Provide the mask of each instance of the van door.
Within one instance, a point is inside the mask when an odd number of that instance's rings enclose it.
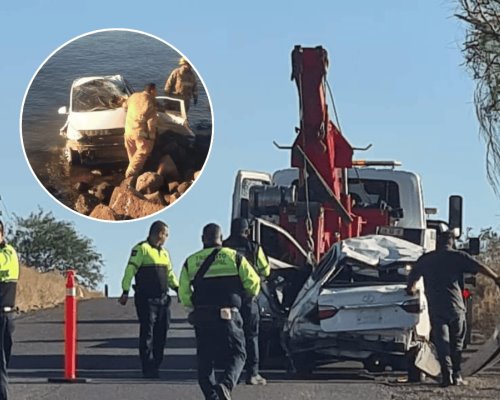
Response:
[[[231,219],[240,218],[247,218],[251,219],[253,216],[249,209],[249,201],[250,187],[258,185],[271,185],[271,175],[263,172],[247,171],[239,170],[236,176],[233,194],[233,199]]]

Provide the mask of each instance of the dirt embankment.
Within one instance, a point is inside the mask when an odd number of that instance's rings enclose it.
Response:
[[[51,272],[41,273],[32,268],[21,266],[17,290],[16,304],[21,312],[54,307],[64,302],[66,294],[66,287],[65,289],[66,279],[60,272]],[[89,291],[88,289],[77,286],[77,293],[78,299],[87,299],[91,298],[102,297],[102,293]]]

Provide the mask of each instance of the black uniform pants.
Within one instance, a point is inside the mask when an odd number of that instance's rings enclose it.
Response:
[[[259,332],[259,326],[260,316],[258,304],[255,298],[246,297],[242,299],[241,314],[243,321],[243,327],[244,331],[247,357],[245,367],[247,378],[257,375],[259,371],[259,344],[258,340]]]
[[[245,342],[243,328],[243,322],[239,312],[233,311],[231,320],[224,320],[215,318],[211,321],[196,321],[195,328],[197,347],[198,381],[201,389],[204,395],[206,400],[218,400],[219,398],[215,390],[215,386],[217,383],[214,370],[216,361],[221,359],[222,354],[225,361],[224,360],[223,372],[218,382],[224,384],[230,391],[235,387],[237,383],[245,363],[246,354],[245,351]]]
[[[151,298],[135,297],[135,303],[137,314],[140,324],[139,347],[139,352],[142,365],[142,371],[144,375],[156,374],[163,360],[167,332],[170,320],[170,297],[166,295],[160,298]]]
[[[465,339],[466,329],[466,320],[465,315],[461,315],[452,319],[448,319],[437,317],[431,319],[432,333],[432,339],[435,344],[441,368],[442,375],[446,380],[450,373],[457,374],[461,372],[461,357]]]
[[[14,326],[13,321],[9,314],[7,313],[0,312],[0,400],[8,400],[8,377],[7,370],[10,359],[12,344],[12,334],[14,330]]]

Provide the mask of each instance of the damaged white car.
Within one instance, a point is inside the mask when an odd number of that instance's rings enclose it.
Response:
[[[263,357],[270,356],[278,343],[283,347],[295,371],[309,373],[317,366],[343,360],[354,360],[362,362],[367,370],[378,373],[389,367],[393,370],[411,370],[419,351],[428,349],[430,325],[422,279],[418,283],[419,292],[412,297],[405,292],[407,276],[412,266],[423,253],[422,247],[395,237],[377,235],[348,239],[334,245],[316,266],[309,262],[305,251],[281,228],[267,221],[256,220],[254,227],[255,239],[263,245],[272,266],[272,273],[259,300],[262,318],[261,331],[261,350]],[[304,263],[300,267],[286,263],[286,250],[292,248],[304,256]]]
[[[71,87],[69,107],[60,107],[57,113],[67,115],[67,119],[64,125],[60,130],[60,134],[66,138],[65,157],[72,164],[99,164],[121,162],[128,160],[123,139],[126,115],[126,111],[121,105],[124,99],[132,94],[133,90],[126,80],[120,75],[112,76],[98,76],[75,79]],[[183,100],[169,97],[157,97],[158,121],[158,130],[159,134],[169,131],[188,136],[195,137],[189,126]]]

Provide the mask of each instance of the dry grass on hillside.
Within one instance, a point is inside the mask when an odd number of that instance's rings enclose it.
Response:
[[[41,273],[32,268],[21,266],[20,274],[17,291],[16,304],[22,312],[53,307],[58,305],[64,302],[66,293],[65,285],[66,281],[63,275],[58,272],[53,272]],[[77,295],[79,299],[84,299],[102,297],[102,293],[93,292],[81,287],[77,287]]]

